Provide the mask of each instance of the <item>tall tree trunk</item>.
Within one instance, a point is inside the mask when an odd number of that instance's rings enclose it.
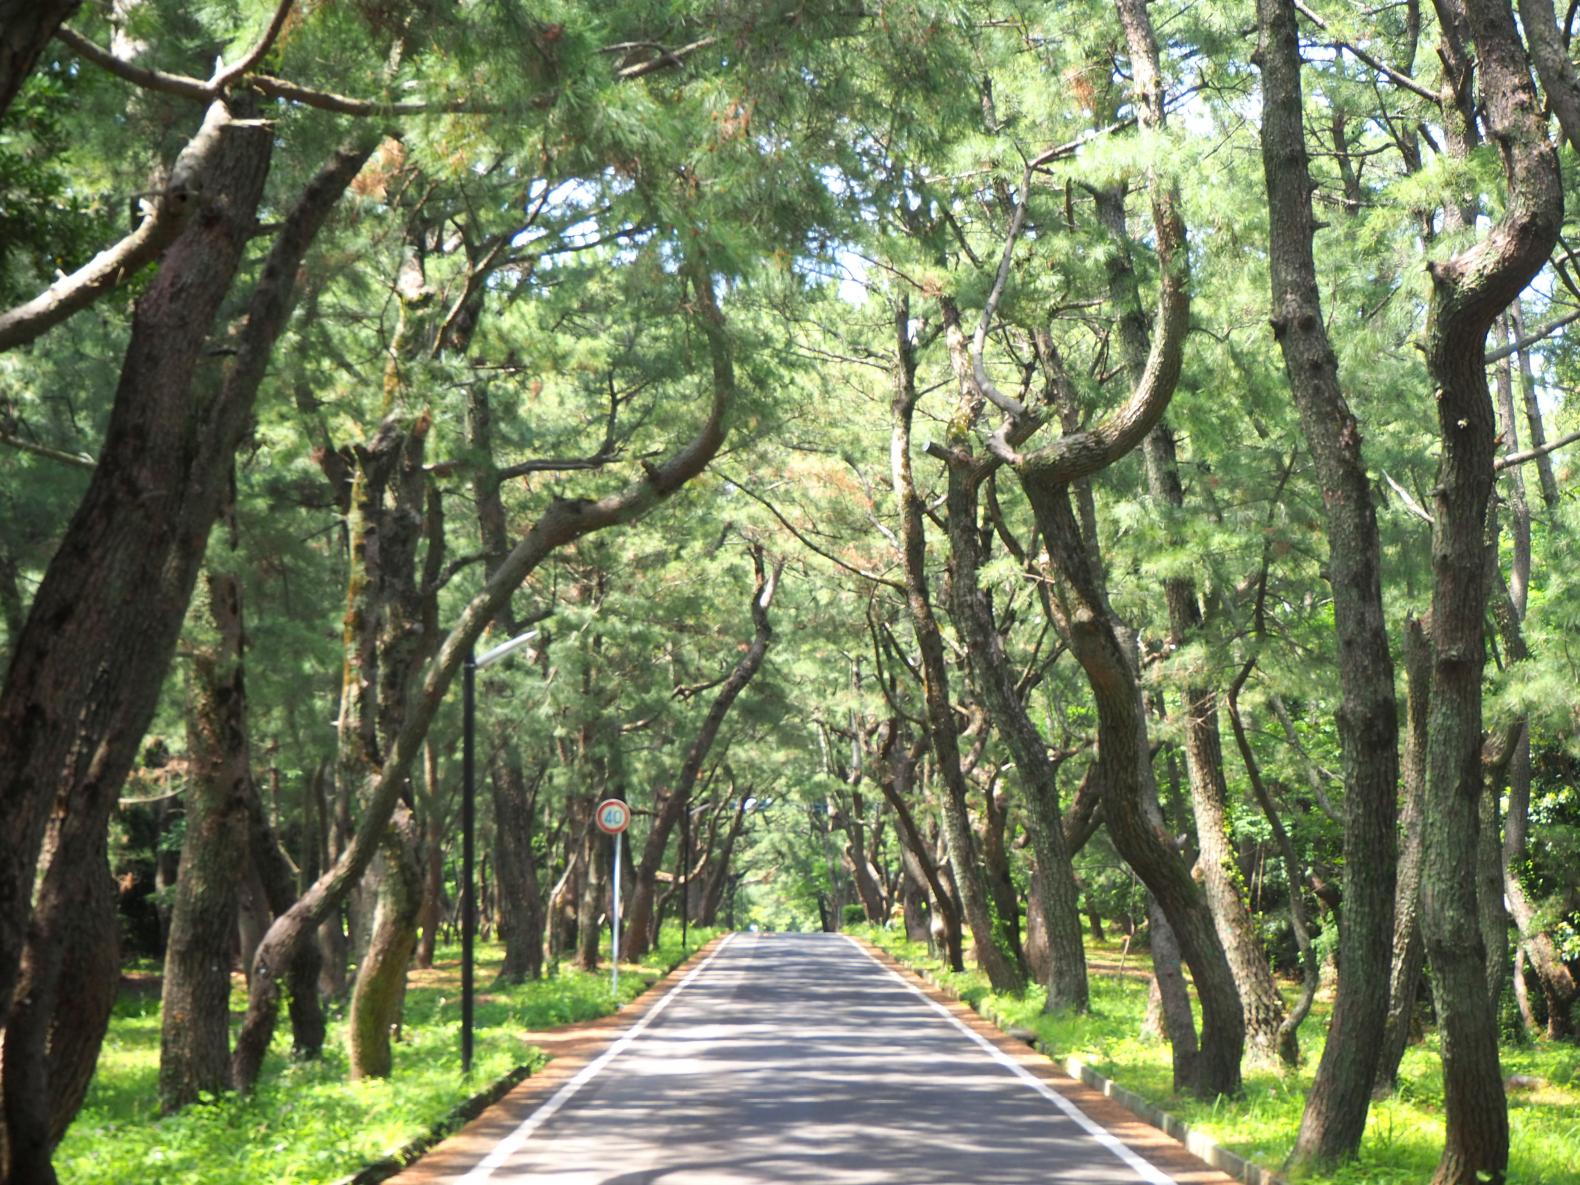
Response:
[[[501,737],[492,764],[495,825],[495,875],[500,894],[500,937],[505,947],[505,958],[498,977],[502,983],[520,983],[541,978],[543,969],[545,911],[533,843],[536,826],[537,789],[544,772],[540,770],[529,786],[514,747]]]
[[[1292,1033],[1280,1040],[1285,1009],[1232,869],[1232,847],[1228,831],[1227,798],[1215,692],[1189,683],[1184,688],[1184,748],[1199,849],[1197,870],[1239,990],[1249,1048],[1261,1059],[1299,1060]],[[1120,348],[1132,386],[1142,381],[1150,348],[1150,335],[1133,266],[1122,190],[1104,188],[1095,197],[1097,215],[1109,232],[1112,248],[1106,256],[1110,295],[1118,313]],[[1164,419],[1148,435],[1143,447],[1149,488],[1165,519],[1181,511],[1184,503],[1173,433]],[[1193,580],[1175,575],[1163,581],[1173,649],[1181,646],[1201,630],[1202,620]]]
[[[1086,673],[1097,706],[1104,779],[1103,815],[1116,847],[1151,891],[1191,970],[1202,1007],[1202,1030],[1198,1055],[1192,1062],[1176,1049],[1176,1087],[1207,1098],[1238,1092],[1245,1024],[1238,992],[1209,907],[1180,857],[1160,838],[1165,834],[1154,788],[1146,784],[1150,756],[1139,682],[1119,640],[1108,607],[1096,583],[1066,487],[1045,485],[1036,469],[1020,473],[1053,563],[1062,578],[1072,649]]]
[[[1422,868],[1422,849],[1431,667],[1431,654],[1424,621],[1410,616],[1404,623],[1403,653],[1407,685],[1407,722],[1402,769],[1401,847],[1398,868],[1394,930],[1389,982],[1389,1005],[1373,1088],[1374,1098],[1388,1097],[1396,1090],[1399,1064],[1412,1034],[1425,954],[1419,920]]]
[[[1497,1019],[1487,994],[1484,945],[1477,919],[1476,864],[1483,777],[1481,757],[1485,613],[1488,605],[1488,567],[1483,555],[1497,431],[1484,366],[1487,333],[1496,318],[1545,264],[1559,234],[1563,202],[1557,155],[1549,140],[1524,51],[1507,0],[1466,0],[1469,28],[1475,42],[1486,122],[1502,156],[1508,193],[1503,217],[1485,236],[1455,258],[1429,266],[1433,286],[1424,348],[1439,419],[1442,449],[1434,495],[1432,637],[1433,653],[1423,856],[1422,929],[1432,966],[1443,1049],[1447,1135],[1433,1185],[1503,1182],[1508,1154],[1508,1120],[1499,1060]]]
[[[608,837],[594,827],[584,828],[580,862],[583,872],[576,906],[577,934],[575,964],[582,971],[596,971],[599,965],[599,948],[603,930],[598,921],[613,906],[609,888],[609,868],[612,857],[612,846]],[[590,818],[596,802],[589,797],[582,806],[584,816]]]
[[[900,299],[894,315],[897,354],[896,387],[891,406],[892,426],[891,460],[893,489],[900,508],[906,591],[912,624],[919,651],[929,732],[943,785],[942,806],[945,838],[965,921],[971,932],[975,958],[995,991],[1018,994],[1025,989],[1025,977],[1006,936],[993,916],[986,877],[973,846],[965,777],[960,759],[958,727],[950,697],[942,636],[932,606],[926,571],[926,546],[922,504],[914,482],[911,454],[911,425],[917,399],[908,299]]]
[[[1307,1102],[1292,1158],[1296,1164],[1326,1164],[1354,1157],[1363,1134],[1388,1005],[1387,988],[1395,886],[1398,759],[1398,727],[1393,674],[1382,607],[1378,535],[1370,483],[1360,451],[1361,433],[1340,389],[1336,361],[1323,321],[1312,247],[1314,232],[1295,11],[1291,0],[1258,0],[1259,44],[1255,55],[1264,86],[1262,149],[1268,199],[1272,324],[1323,492],[1338,648],[1341,701],[1337,719],[1345,772],[1345,885],[1339,955],[1342,971],[1327,1041]]]
[[[1027,798],[1025,817],[1034,853],[1032,902],[1039,911],[1034,923],[1028,919],[1028,929],[1035,927],[1046,947],[1046,1011],[1085,1011],[1090,1004],[1075,875],[1061,822],[1057,773],[1043,738],[1026,710],[978,575],[981,557],[977,521],[977,487],[968,462],[951,461],[948,472],[948,521],[953,565],[950,585],[952,616],[969,653],[971,681],[1015,760],[1019,783]],[[962,382],[969,382],[970,369],[956,363]],[[951,339],[959,339],[958,327],[952,327]],[[954,353],[964,352],[963,338]]]
[[[194,646],[188,704],[188,746],[190,769],[186,830],[162,983],[159,1094],[161,1112],[168,1114],[193,1102],[203,1094],[217,1094],[229,1088],[229,1003],[234,931],[240,895],[237,869],[247,866],[251,757],[247,728],[241,588],[234,574],[209,572],[193,616],[206,637]]]
[[[213,324],[252,233],[273,139],[265,128],[232,122],[229,109],[216,102],[206,123],[222,145],[210,158],[205,207],[167,251],[163,265],[135,306],[131,335],[98,464],[33,601],[0,692],[0,828],[9,839],[0,851],[0,1000],[12,1000],[31,912],[37,859],[50,809],[93,810],[102,828],[152,715],[220,502],[232,453],[247,424],[258,378],[281,323],[298,252],[284,277],[268,271],[257,288],[232,366],[210,397],[194,397]]]
[[[1280,1059],[1291,1066],[1300,1059],[1293,1029],[1285,1029],[1286,1010],[1240,888],[1229,831],[1228,806],[1216,692],[1189,681],[1183,688],[1185,760],[1198,844],[1197,870],[1239,992],[1249,1048],[1261,1061]],[[1174,513],[1184,506],[1173,434],[1165,420],[1152,430],[1143,446],[1151,495]],[[1201,630],[1202,618],[1193,581],[1175,577],[1164,580],[1172,648],[1184,646]]]
[[[422,857],[424,874],[422,900],[418,918],[419,938],[414,958],[417,967],[429,970],[432,966],[441,921],[444,884],[444,864],[445,814],[439,789],[438,760],[434,745],[425,745],[423,786],[424,800],[422,815],[423,846]]]
[[[940,938],[944,956],[954,972],[964,970],[960,914],[933,854],[932,847],[919,828],[908,800],[915,778],[917,766],[928,743],[925,736],[907,745],[896,719],[887,723],[882,750],[883,766],[878,776],[879,787],[895,815],[905,866],[909,874],[926,892],[930,911],[929,940],[936,933]]]
[[[650,948],[657,873],[662,866],[669,837],[684,811],[689,809],[690,796],[729,710],[760,668],[774,636],[768,613],[784,567],[782,560],[767,566],[761,545],[750,545],[755,577],[751,613],[754,629],[752,639],[719,689],[683,761],[674,785],[656,806],[653,821],[644,842],[641,859],[636,868],[629,910],[624,920],[629,942],[623,949],[633,960],[644,956]]]

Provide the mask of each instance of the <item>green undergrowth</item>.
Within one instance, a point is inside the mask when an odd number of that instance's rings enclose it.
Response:
[[[411,973],[402,1038],[395,1048],[392,1078],[351,1083],[347,1077],[344,1015],[333,1016],[323,1059],[293,1064],[283,1055],[289,1040],[284,1019],[256,1093],[246,1099],[229,1094],[163,1119],[156,1113],[160,1021],[157,982],[131,981],[117,1005],[85,1106],[57,1152],[56,1167],[64,1185],[157,1182],[161,1185],[319,1185],[337,1180],[434,1129],[463,1101],[522,1064],[537,1066],[545,1059],[521,1037],[524,1032],[607,1015],[615,1006],[609,976],[563,969],[552,978],[524,985],[493,988],[503,948],[478,944],[476,1038],[472,1077],[462,1079],[459,1062],[459,948],[440,947],[433,971]],[[637,968],[623,964],[619,997],[627,1002],[718,931],[692,929],[684,951],[677,932],[666,929],[662,945]],[[245,1004],[239,979],[231,1002],[235,1021]]]
[[[1044,991],[1035,987],[1022,999],[991,994],[980,972],[952,973],[921,944],[908,942],[900,931],[860,926],[855,930],[915,969],[930,971],[938,981],[1000,1026],[1020,1026],[1038,1033],[1040,1047],[1061,1061],[1072,1056],[1213,1137],[1224,1147],[1276,1171],[1292,1147],[1329,1020],[1330,1002],[1321,998],[1300,1030],[1303,1063],[1293,1072],[1247,1066],[1242,1097],[1207,1103],[1173,1093],[1168,1045],[1137,1036],[1147,1006],[1146,952],[1126,952],[1117,944],[1088,941],[1092,1007],[1089,1014],[1043,1015]],[[1541,1085],[1509,1093],[1511,1132],[1510,1185],[1580,1185],[1580,1048],[1544,1042],[1502,1049],[1503,1073],[1537,1079]],[[1408,1049],[1400,1070],[1400,1088],[1394,1098],[1372,1105],[1360,1159],[1332,1173],[1302,1175],[1301,1185],[1415,1185],[1432,1177],[1443,1144],[1443,1087],[1437,1034],[1429,1033],[1425,1041]]]

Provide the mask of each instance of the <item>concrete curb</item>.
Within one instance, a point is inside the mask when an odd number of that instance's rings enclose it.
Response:
[[[1285,1180],[1259,1165],[1222,1146],[1214,1138],[1155,1106],[1138,1094],[1117,1084],[1074,1056],[1061,1058],[1041,1046],[1027,1030],[1010,1027],[991,1010],[965,999],[949,985],[939,980],[931,971],[908,968],[936,990],[968,1007],[1012,1038],[1023,1040],[1063,1069],[1072,1078],[1099,1092],[1132,1113],[1136,1118],[1173,1138],[1200,1160],[1248,1185],[1288,1185]]]
[[[533,1074],[533,1065],[520,1065],[460,1102],[428,1129],[386,1155],[335,1181],[331,1185],[377,1185],[411,1168],[414,1163],[502,1099]],[[628,1007],[650,997],[654,989],[667,981],[676,970],[690,964],[718,943],[718,936],[670,966],[638,995],[615,1011],[588,1023],[594,1024],[617,1016]],[[536,1064],[540,1068],[548,1062],[541,1057]]]

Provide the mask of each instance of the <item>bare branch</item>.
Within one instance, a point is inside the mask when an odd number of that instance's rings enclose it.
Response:
[[[221,92],[238,78],[252,70],[270,50],[277,39],[294,5],[294,0],[280,0],[271,21],[258,41],[235,65],[218,70],[207,84],[217,92]]]
[[[1528,334],[1516,340],[1490,350],[1485,353],[1485,362],[1489,365],[1541,341],[1570,324],[1580,319],[1580,310],[1574,310],[1532,331]]]
[[[130,234],[69,275],[61,277],[33,299],[0,314],[0,351],[28,343],[122,284],[139,269],[159,256],[183,229],[193,208],[202,202],[202,179],[218,148],[225,127],[234,123],[224,103],[211,103],[201,127],[176,158],[166,187],[159,193],[146,195],[143,222]]]
[[[1013,258],[1014,247],[1024,223],[1033,171],[1029,163],[1024,171],[1000,262],[992,288],[984,305],[971,344],[971,358],[972,374],[979,389],[991,402],[1008,416],[1019,418],[1025,415],[1027,409],[1021,402],[1000,392],[987,374],[983,360],[986,338],[992,320],[996,313],[1006,285]]]
[[[1330,48],[1346,51],[1368,66],[1384,75],[1397,84],[1436,106],[1440,97],[1430,89],[1406,74],[1392,67],[1351,43],[1337,39],[1329,42]],[[1296,10],[1325,32],[1331,32],[1330,26],[1324,19],[1299,0],[1293,0]]]
[[[1540,458],[1562,447],[1580,440],[1580,431],[1576,431],[1520,453],[1505,454],[1495,460],[1494,471],[1499,471]]]
[[[254,74],[247,79],[248,83],[264,96],[342,114],[365,117],[444,113],[480,113],[498,108],[463,100],[442,103],[369,101],[314,89],[268,75]],[[57,38],[80,56],[128,82],[141,88],[201,102],[212,101],[221,91],[213,83],[187,76],[160,71],[128,62],[63,25],[56,33]]]
[[[864,579],[903,593],[905,589],[903,584],[893,579],[865,571],[842,560],[812,542],[799,530],[770,502],[741,482],[718,470],[720,476],[764,507],[807,549],[838,567]]]
[[[72,453],[36,443],[0,430],[0,444],[47,458],[60,463],[92,471],[96,464],[95,460],[86,454]]]
[[[1385,471],[1383,475],[1386,481],[1399,497],[1406,508],[1413,515],[1429,525],[1434,521],[1430,513],[1401,485]]]
[[[681,65],[686,57],[699,50],[714,44],[718,39],[716,35],[711,35],[673,50],[666,49],[659,45],[637,46],[627,43],[622,47],[611,47],[604,52],[617,51],[622,48],[652,48],[655,52],[654,56],[643,61],[616,70],[616,78],[623,80],[631,80]]]

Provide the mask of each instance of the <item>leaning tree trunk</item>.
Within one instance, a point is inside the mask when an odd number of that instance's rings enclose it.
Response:
[[[973,344],[973,374],[986,396],[1008,416],[1008,423],[988,442],[991,453],[1014,468],[1034,513],[1050,561],[1061,578],[1062,611],[1072,651],[1083,667],[1097,709],[1099,741],[1104,769],[1104,817],[1116,847],[1149,888],[1173,930],[1193,975],[1202,1007],[1200,1055],[1183,1070],[1175,1087],[1209,1098],[1238,1091],[1245,1030],[1238,993],[1209,909],[1178,854],[1165,844],[1155,794],[1149,794],[1150,757],[1139,678],[1124,648],[1071,500],[1071,487],[1107,468],[1132,451],[1159,422],[1178,383],[1189,314],[1188,259],[1177,187],[1152,177],[1152,205],[1161,277],[1153,339],[1141,377],[1124,403],[1091,429],[1068,432],[1033,452],[1021,454],[1012,442],[1025,439],[1038,426],[1024,407],[992,386],[982,364],[982,351],[991,314],[1012,262],[1013,233]],[[1143,0],[1116,0],[1129,49],[1138,122],[1144,131],[1159,132],[1163,125],[1163,89],[1157,44]],[[1027,173],[1014,226],[1019,226],[1031,178]]]
[[[347,1041],[351,1078],[388,1077],[393,1065],[391,1034],[399,1022],[404,999],[405,979],[416,941],[416,919],[421,904],[422,876],[416,827],[408,810],[402,805],[388,826],[382,843],[377,902],[369,944],[355,982],[348,1017]]]
[[[1324,1164],[1354,1157],[1364,1130],[1386,1017],[1395,885],[1398,746],[1394,680],[1382,607],[1378,534],[1370,482],[1360,450],[1361,436],[1339,386],[1336,359],[1325,331],[1312,251],[1314,225],[1304,128],[1298,39],[1294,7],[1288,0],[1258,0],[1260,40],[1257,52],[1264,92],[1262,146],[1270,213],[1269,240],[1274,332],[1283,353],[1291,387],[1323,489],[1339,655],[1341,702],[1337,720],[1345,769],[1345,887],[1339,958],[1343,968],[1329,1032],[1292,1156],[1297,1163]]]
[[[1508,192],[1503,216],[1482,239],[1452,259],[1429,266],[1433,286],[1424,346],[1443,441],[1433,505],[1432,671],[1423,852],[1422,928],[1431,965],[1443,1044],[1446,1143],[1433,1185],[1504,1181],[1508,1152],[1508,1117],[1499,1060],[1497,1018],[1488,996],[1475,881],[1482,774],[1482,685],[1489,570],[1483,549],[1497,435],[1484,361],[1487,334],[1494,320],[1545,265],[1561,227],[1563,200],[1558,162],[1507,0],[1467,0],[1466,8],[1477,54],[1486,123],[1501,152]]]
[[[267,270],[254,295],[236,354],[222,382],[203,372],[216,366],[207,350],[214,323],[253,230],[273,140],[267,129],[233,121],[226,106],[215,102],[204,125],[220,146],[209,156],[204,207],[167,251],[163,265],[135,306],[131,335],[103,446],[86,492],[46,571],[14,649],[0,700],[0,826],[8,840],[0,849],[0,1000],[11,1000],[27,934],[39,850],[50,809],[96,810],[102,827],[153,713],[224,489],[231,456],[247,424],[257,383],[279,328],[299,252],[294,253],[285,276]],[[211,399],[193,397],[199,378],[220,388]],[[283,238],[270,259],[282,263]]]
[[[1258,1059],[1295,1064],[1300,1059],[1293,1031],[1284,1028],[1286,1009],[1271,972],[1268,957],[1257,936],[1251,912],[1241,892],[1228,819],[1228,790],[1224,775],[1217,693],[1189,680],[1183,688],[1185,760],[1198,845],[1196,869],[1239,990],[1248,1046]],[[1153,428],[1144,445],[1151,494],[1169,508],[1165,513],[1177,512],[1184,505],[1174,439],[1166,421]],[[1186,645],[1203,626],[1193,581],[1172,576],[1164,581],[1172,647]]]
[[[1203,686],[1184,686],[1184,749],[1199,848],[1197,870],[1240,993],[1248,1044],[1260,1059],[1299,1060],[1292,1032],[1281,1039],[1285,1008],[1234,873],[1216,694]],[[1106,257],[1110,295],[1119,313],[1119,347],[1132,385],[1142,382],[1151,339],[1132,262],[1122,189],[1099,190],[1095,200],[1097,215],[1110,234],[1111,248]],[[1147,437],[1143,447],[1149,490],[1164,516],[1179,514],[1184,504],[1174,437],[1166,421],[1160,421]],[[1202,620],[1193,580],[1174,575],[1163,581],[1170,626],[1170,645],[1176,649],[1201,630]]]
[[[972,681],[1015,760],[1018,776],[1028,801],[1025,817],[1034,852],[1032,901],[1039,908],[1035,922],[1028,918],[1028,932],[1035,930],[1046,947],[1046,1011],[1085,1011],[1090,1004],[1076,880],[1061,821],[1056,767],[1049,757],[1047,745],[1025,707],[979,578],[980,548],[978,540],[976,482],[970,462],[951,462],[948,474],[948,518],[953,566],[950,589],[954,620],[970,656]],[[969,368],[963,368],[962,380],[968,382]]]
[[[890,721],[882,752],[884,764],[878,776],[879,787],[894,813],[904,864],[913,881],[926,892],[930,913],[928,937],[937,936],[951,971],[964,971],[961,928],[959,911],[933,856],[932,848],[918,826],[908,800],[915,778],[917,765],[927,744],[925,736],[908,746],[903,742],[897,721]]]
[[[765,564],[763,547],[755,543],[750,546],[755,575],[751,612],[754,629],[751,641],[719,689],[685,757],[673,787],[657,806],[635,873],[630,905],[622,924],[626,938],[621,951],[634,961],[647,953],[651,946],[657,878],[672,831],[689,806],[691,794],[728,712],[760,668],[774,637],[768,614],[784,565],[781,559],[770,568]]]
[[[892,426],[891,460],[893,489],[900,507],[906,593],[919,653],[929,731],[943,784],[942,807],[945,839],[965,921],[971,932],[976,960],[995,991],[1019,994],[1025,990],[1024,974],[999,920],[993,917],[986,878],[973,846],[965,779],[959,751],[958,725],[950,695],[942,635],[932,608],[926,573],[926,545],[922,503],[915,486],[911,456],[911,428],[917,397],[908,300],[900,299],[894,317],[897,351],[896,390],[891,404]]]
[[[240,583],[233,574],[209,573],[193,619],[207,636],[194,645],[188,707],[189,786],[186,798],[187,821],[162,983],[159,1097],[161,1111],[167,1114],[230,1087],[229,1004],[233,940],[240,894],[237,870],[247,865],[251,760],[247,726],[243,649],[244,639]]]
[[[694,436],[661,464],[645,466],[643,476],[621,490],[596,500],[553,500],[462,611],[459,620],[424,668],[386,761],[368,780],[363,821],[338,859],[271,928],[256,954],[247,1010],[236,1044],[233,1073],[239,1090],[253,1087],[273,1033],[280,991],[278,972],[289,964],[298,944],[343,903],[371,862],[442,699],[471,649],[525,578],[558,549],[586,535],[636,519],[673,494],[703,469],[725,440],[724,418],[735,396],[733,358],[707,269],[687,264],[695,299],[690,312],[708,348],[713,370],[713,395],[706,417]]]
[[[307,942],[298,949],[287,974],[288,1012],[292,1030],[292,1059],[309,1060],[320,1056],[326,1035],[326,1021],[319,983],[324,961],[319,943]],[[271,922],[295,904],[297,887],[290,862],[282,850],[256,791],[256,784],[249,781],[249,852],[251,864],[263,889]]]

